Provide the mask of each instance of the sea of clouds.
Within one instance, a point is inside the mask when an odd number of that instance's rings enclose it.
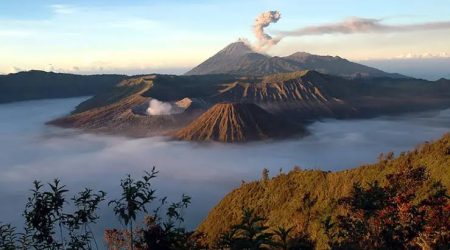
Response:
[[[171,201],[179,199],[182,193],[192,196],[192,206],[187,211],[186,224],[192,229],[205,217],[207,213],[226,193],[239,186],[242,180],[248,181],[260,178],[262,168],[269,168],[271,175],[276,175],[280,170],[287,171],[296,165],[306,168],[313,168],[327,170],[339,170],[375,161],[379,153],[391,151],[399,153],[427,140],[436,139],[449,130],[450,124],[450,110],[427,112],[403,115],[398,117],[383,117],[359,120],[325,120],[311,124],[308,128],[312,133],[308,137],[283,141],[243,144],[244,145],[202,144],[167,140],[163,137],[133,139],[123,137],[88,134],[69,129],[62,129],[43,125],[50,119],[66,114],[83,99],[73,98],[67,99],[32,101],[0,105],[0,117],[5,117],[0,124],[0,221],[14,223],[18,225],[21,221],[21,213],[33,181],[37,179],[46,182],[59,177],[70,190],[78,191],[85,187],[106,191],[109,198],[116,198],[120,191],[119,187],[120,179],[129,173],[136,177],[155,165],[160,172],[154,184],[160,196],[168,196]],[[95,227],[99,235],[105,226],[116,225],[110,208],[102,207],[102,221]]]

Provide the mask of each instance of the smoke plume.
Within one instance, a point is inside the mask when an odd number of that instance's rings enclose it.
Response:
[[[280,33],[281,37],[294,36],[320,35],[327,34],[347,34],[370,33],[379,33],[402,32],[407,32],[431,30],[450,29],[450,21],[442,22],[433,22],[416,24],[402,25],[391,25],[383,24],[383,19],[372,19],[356,17],[351,17],[339,22],[322,25],[311,26],[302,28],[292,31],[284,31]]]
[[[183,109],[179,108],[179,107],[166,102],[162,102],[156,99],[152,99],[149,103],[149,107],[147,109],[147,114],[150,115],[166,115],[175,114],[183,112]]]
[[[441,30],[450,29],[450,21],[420,23],[416,24],[394,25],[385,24],[383,19],[375,19],[356,17],[351,17],[338,22],[319,25],[314,25],[305,27],[290,31],[284,31],[278,32],[278,37],[273,37],[264,31],[271,23],[276,23],[281,17],[280,11],[268,11],[262,13],[256,18],[253,31],[258,42],[253,46],[255,50],[263,51],[269,49],[270,47],[279,43],[284,37],[297,37],[314,35],[337,34],[353,34],[376,33],[408,32],[434,30]]]
[[[259,50],[263,50],[268,48],[276,44],[280,41],[280,38],[274,38],[268,34],[264,32],[264,29],[270,25],[272,23],[276,23],[281,17],[281,16],[280,12],[276,11],[267,11],[259,15],[255,21],[254,28],[253,30],[256,37],[258,41],[258,43],[255,47]]]

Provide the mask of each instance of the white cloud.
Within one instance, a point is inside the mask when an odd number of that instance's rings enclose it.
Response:
[[[393,58],[396,59],[419,59],[424,58],[422,59],[437,58],[448,58],[450,57],[450,53],[447,52],[435,53],[426,52],[426,53],[419,54],[409,53],[399,55]]]
[[[62,4],[52,4],[54,5],[50,5],[50,7],[55,14],[59,14],[64,15],[71,14],[76,12],[76,8],[74,6]]]
[[[445,59],[450,58],[450,52],[438,52],[434,53],[430,52],[419,53],[409,52],[407,53],[390,56],[369,57],[365,58],[355,59],[355,61],[359,61],[384,60],[394,60],[425,59]]]

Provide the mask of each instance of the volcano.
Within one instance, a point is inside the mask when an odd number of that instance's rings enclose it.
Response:
[[[389,73],[370,67],[360,64],[352,62],[338,56],[325,56],[315,55],[303,52],[297,52],[291,55],[283,57],[271,56],[254,51],[249,45],[242,41],[238,41],[229,45],[205,61],[186,73],[186,75],[228,74],[244,76],[264,76],[272,74],[289,72],[303,70],[313,70],[325,74],[335,75],[348,78],[368,78],[379,77],[402,78],[408,78],[399,74]]]
[[[219,103],[212,107],[186,127],[174,133],[174,137],[181,140],[196,141],[215,141],[231,143],[236,142],[243,142],[283,137],[304,132],[303,128],[299,125],[284,120],[266,111],[255,104],[247,103]]]

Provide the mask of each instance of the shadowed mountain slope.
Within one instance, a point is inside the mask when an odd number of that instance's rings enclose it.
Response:
[[[363,65],[351,62],[345,59],[338,57],[313,55],[305,52],[298,52],[286,57],[273,57],[253,51],[251,47],[243,42],[239,41],[229,45],[205,61],[186,73],[186,75],[224,74],[262,76],[277,73],[281,73],[302,70],[314,70],[326,74],[336,75],[350,78],[369,77],[386,77],[399,78],[406,77],[399,74],[393,74]]]
[[[261,102],[291,102],[296,101],[325,102],[332,98],[325,93],[321,86],[326,80],[315,72],[307,71],[301,71],[292,73],[278,74],[265,77],[256,82],[247,81],[243,79],[227,85],[221,90],[219,94],[215,96],[217,99],[237,102],[239,101],[260,103]]]
[[[281,115],[287,118],[299,121],[303,121],[315,117],[343,117],[356,114],[356,109],[350,105],[339,96],[327,90],[330,85],[342,83],[332,78],[314,71],[297,71],[289,73],[281,73],[267,76],[260,78],[243,78],[229,84],[224,85],[217,95],[211,98],[216,101],[248,102],[255,103],[270,112]],[[338,80],[343,82],[347,83],[345,79],[338,78]]]
[[[186,73],[186,75],[198,75],[213,74],[228,73],[232,71],[237,68],[239,68],[241,64],[246,62],[241,62],[237,65],[239,61],[240,61],[247,56],[250,56],[249,63],[259,60],[264,60],[266,56],[256,53],[247,45],[243,42],[236,42],[229,45],[211,57],[201,64]]]
[[[0,103],[37,99],[60,98],[76,97],[81,96],[89,96],[107,92],[113,88],[117,83],[129,77],[122,75],[80,75],[60,73],[48,72],[33,70],[32,71],[22,72],[5,75],[0,75]]]

